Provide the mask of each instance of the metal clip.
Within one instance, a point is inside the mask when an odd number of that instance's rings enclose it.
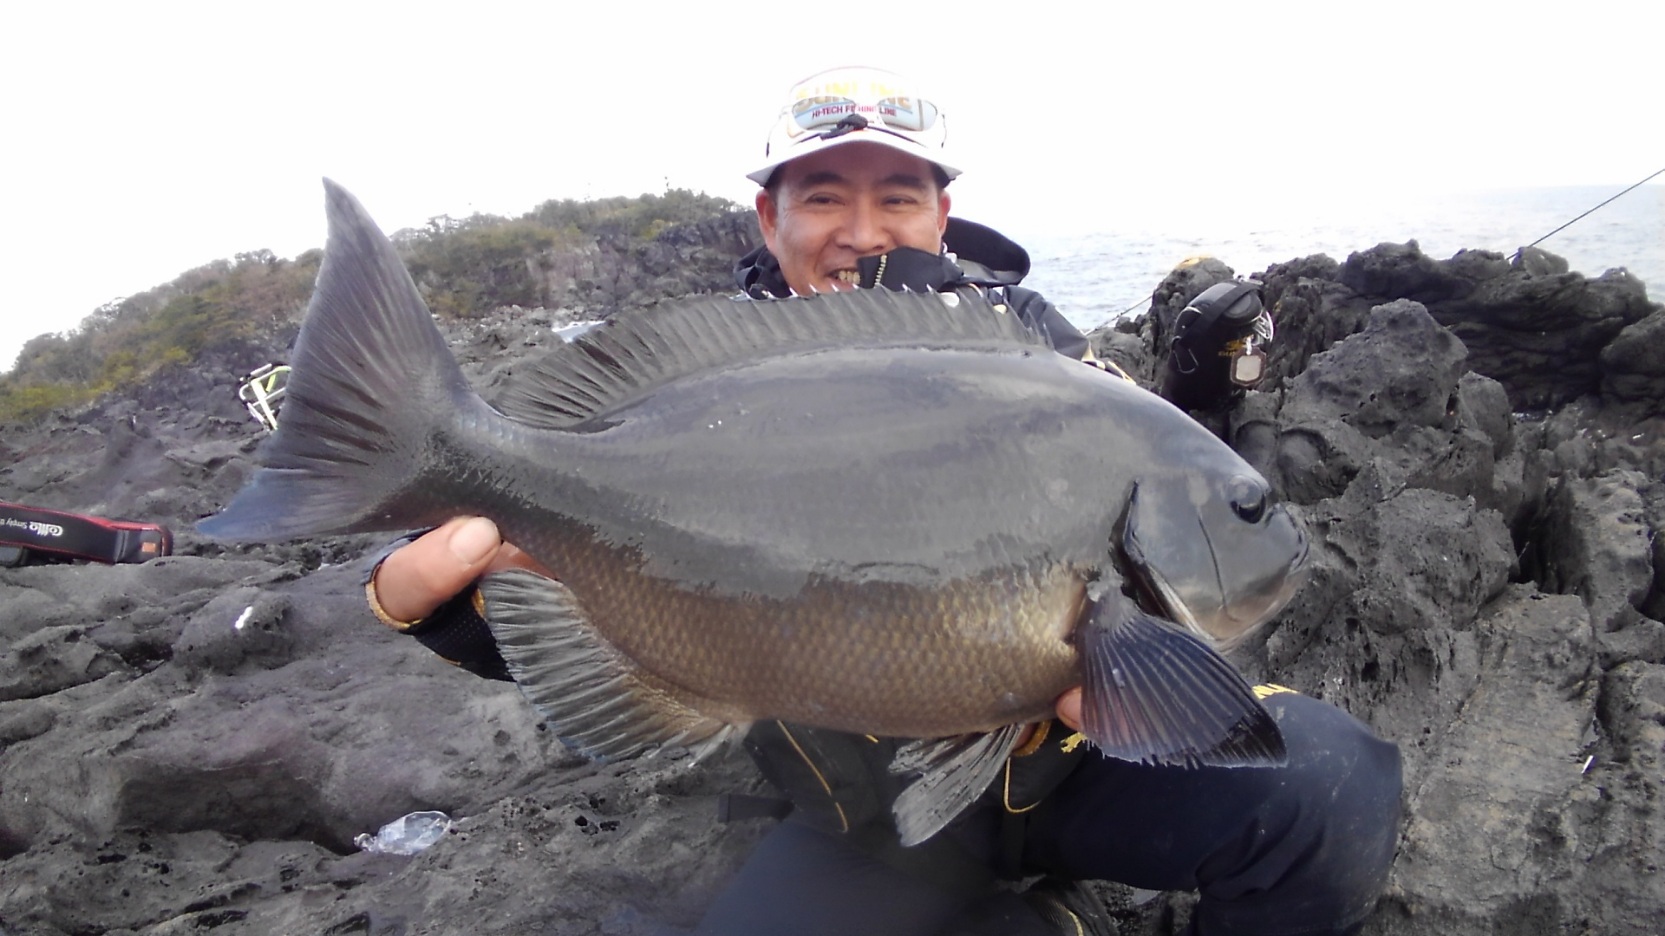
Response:
[[[1239,387],[1252,388],[1265,378],[1267,367],[1267,354],[1257,346],[1270,342],[1275,334],[1275,327],[1269,313],[1264,310],[1254,319],[1251,332],[1229,349],[1230,359],[1228,367],[1229,379]]]

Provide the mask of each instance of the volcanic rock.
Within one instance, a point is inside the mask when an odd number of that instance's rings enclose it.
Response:
[[[234,351],[91,406],[4,431],[0,499],[166,523],[178,533],[176,555],[137,566],[38,565],[0,571],[0,932],[12,936],[88,934],[666,934],[690,927],[771,820],[715,821],[718,795],[763,790],[744,756],[587,763],[549,736],[511,685],[474,678],[376,623],[364,605],[361,578],[383,537],[363,536],[228,550],[191,532],[247,479],[262,432],[234,399],[234,376],[282,355],[282,344]],[[1543,251],[1428,258],[1413,243],[1278,264],[1258,274],[1278,325],[1269,378],[1213,421],[1301,513],[1313,535],[1311,579],[1278,620],[1235,655],[1244,671],[1343,706],[1402,747],[1406,774],[1405,824],[1388,891],[1364,928],[1367,934],[1655,933],[1665,908],[1665,790],[1665,483],[1665,368],[1654,353],[1665,312],[1622,272],[1586,279]],[[508,383],[571,313],[507,309],[445,328],[471,379],[490,393]],[[1183,304],[1234,271],[1214,260],[1190,264],[1158,287],[1150,315],[1093,335],[1097,351],[1148,380]],[[412,858],[358,851],[353,839],[414,810],[443,810],[457,822],[437,844]],[[1168,933],[1184,922],[1192,897],[1139,898],[1107,885],[1122,933]],[[668,268],[701,246],[666,246]]]

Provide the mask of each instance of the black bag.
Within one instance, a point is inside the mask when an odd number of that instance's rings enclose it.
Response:
[[[1259,285],[1251,282],[1220,283],[1206,289],[1181,311],[1176,320],[1160,395],[1186,410],[1213,410],[1230,402],[1237,388],[1256,384],[1264,372],[1264,355],[1245,354],[1245,340],[1254,334],[1256,320],[1265,315]]]

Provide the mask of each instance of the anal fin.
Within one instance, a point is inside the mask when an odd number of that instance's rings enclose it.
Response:
[[[633,662],[604,639],[588,621],[575,595],[560,582],[523,569],[491,573],[480,583],[486,606],[485,616],[512,677],[526,697],[567,745],[597,759],[627,758],[669,747],[687,748],[697,759],[742,735],[747,727],[705,716],[649,682]]]
[[[890,767],[893,774],[919,773],[920,777],[902,791],[893,806],[893,814],[902,845],[909,846],[919,844],[938,832],[988,789],[1015,748],[1023,726],[1015,723],[986,734],[973,734],[911,742],[898,750]]]

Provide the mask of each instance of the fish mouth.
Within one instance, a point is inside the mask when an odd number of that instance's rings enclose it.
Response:
[[[1260,630],[1289,604],[1306,579],[1306,553],[1304,547],[1287,571],[1275,583],[1267,582],[1247,592],[1229,593],[1221,590],[1222,601],[1216,606],[1205,606],[1197,610],[1175,589],[1152,570],[1144,570],[1142,587],[1151,596],[1150,600],[1171,620],[1203,639],[1218,651],[1229,651]]]
[[[1197,618],[1171,586],[1151,569],[1141,567],[1132,596],[1143,611],[1154,616],[1162,617],[1182,626],[1187,630],[1206,638],[1212,643],[1215,639],[1200,624]]]
[[[1195,617],[1167,583],[1148,572],[1141,580],[1138,590],[1142,610],[1168,618],[1194,632],[1200,632],[1200,627]]]
[[[1224,608],[1217,609],[1223,613],[1210,616],[1208,622],[1194,612],[1178,593],[1163,579],[1146,569],[1137,591],[1142,610],[1172,621],[1203,640],[1215,649],[1222,652],[1234,648],[1283,608],[1295,589],[1284,589],[1281,595],[1271,596],[1258,612],[1245,618],[1237,615],[1227,615]]]

